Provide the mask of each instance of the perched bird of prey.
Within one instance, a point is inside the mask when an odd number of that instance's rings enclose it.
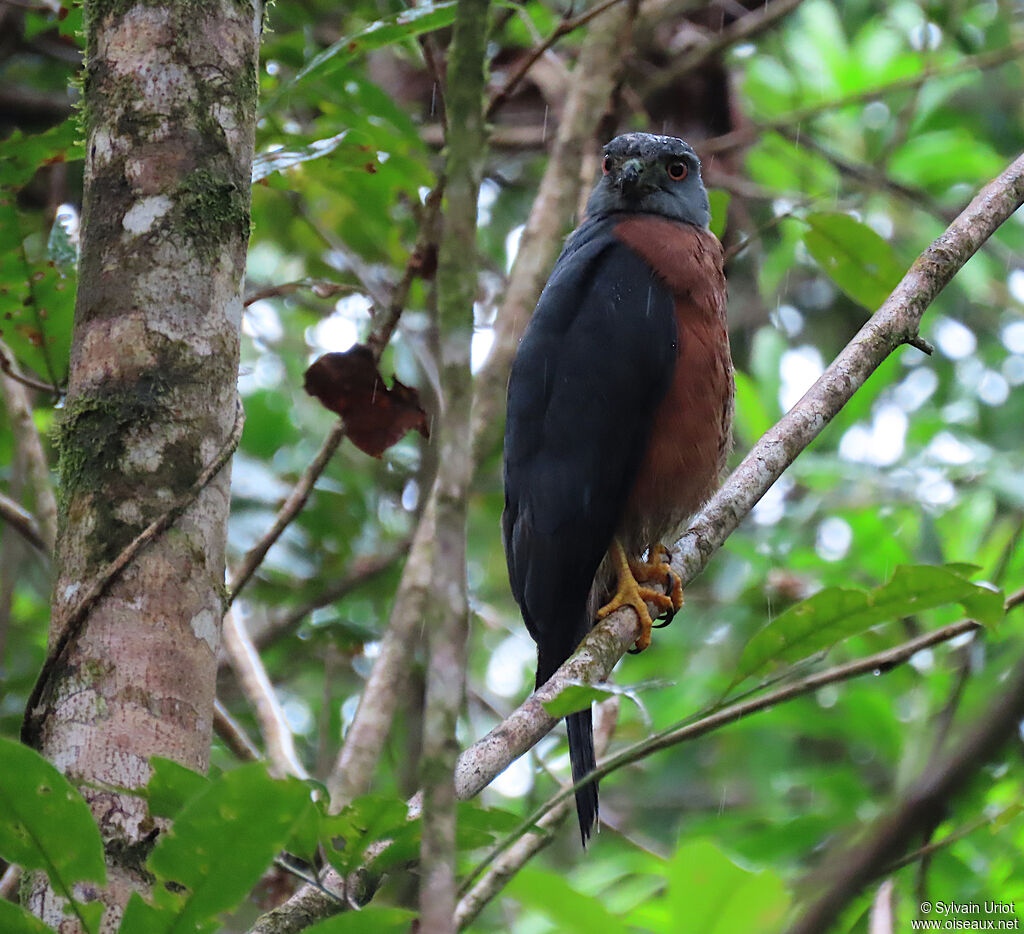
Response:
[[[663,542],[671,540],[716,488],[730,443],[734,388],[726,321],[726,287],[721,244],[709,230],[709,202],[694,149],[680,139],[632,132],[605,145],[601,176],[588,201],[586,221],[568,238],[518,348],[509,380],[504,455],[505,499],[502,528],[512,591],[538,650],[537,687],[541,686],[575,650],[595,621],[623,606],[633,606],[643,626],[635,651],[649,646],[652,623],[648,602],[670,617],[682,604],[682,587],[669,567]],[[576,782],[595,767],[591,710],[567,717],[572,775]],[[597,821],[598,801],[596,781],[577,790],[576,803],[584,845]],[[641,585],[661,581],[669,593]]]

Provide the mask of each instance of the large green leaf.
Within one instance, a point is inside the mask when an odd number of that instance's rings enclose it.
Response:
[[[809,227],[804,236],[804,242],[808,250],[829,277],[851,298],[873,312],[882,304],[902,278],[905,268],[894,256],[893,247],[871,228],[847,214],[809,214],[805,219]]]
[[[557,930],[566,934],[592,934],[597,931],[603,934],[629,934],[629,928],[625,922],[606,908],[601,899],[579,892],[570,885],[563,875],[528,867],[518,873],[506,890],[507,894],[524,906],[538,911],[555,924]]]
[[[210,779],[171,760],[160,757],[153,757],[150,761],[152,774],[144,793],[148,800],[150,813],[155,816],[172,817],[181,810],[185,803],[204,791],[210,785]]]
[[[0,929],[6,934],[52,934],[53,929],[19,906],[11,902],[0,899]]]
[[[67,893],[72,883],[79,881],[105,882],[105,870],[102,840],[87,804],[62,774],[34,750],[10,739],[0,738],[0,833],[0,856],[27,869],[45,871],[55,889]]]
[[[753,636],[742,653],[732,684],[737,684],[773,663],[792,662],[832,646],[875,625],[915,613],[951,604],[960,604],[968,614],[983,624],[995,625],[1003,618],[1003,594],[970,582],[950,567],[924,566],[898,566],[890,583],[867,592],[837,587],[827,587],[808,599],[791,607]]]
[[[307,786],[296,780],[275,781],[268,776],[264,765],[255,762],[223,775],[186,803],[176,818],[171,832],[161,838],[151,855],[147,866],[158,875],[158,880],[185,889],[181,894],[170,894],[165,884],[154,887],[155,906],[138,905],[133,911],[145,931],[178,932],[205,930],[212,918],[239,905],[309,810],[314,807]]]
[[[698,840],[682,844],[670,860],[666,871],[668,886],[662,904],[666,912],[666,925],[661,929],[672,934],[764,934],[777,928],[789,904],[789,897],[781,879],[769,871],[754,873],[737,866],[709,841]]]

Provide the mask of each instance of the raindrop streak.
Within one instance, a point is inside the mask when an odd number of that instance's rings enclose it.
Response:
[[[430,115],[434,117],[436,110],[436,106],[437,84],[435,81],[432,86],[430,109]]]
[[[546,136],[548,123],[549,107],[545,104],[544,113],[543,123],[542,130],[542,142],[546,142]]]

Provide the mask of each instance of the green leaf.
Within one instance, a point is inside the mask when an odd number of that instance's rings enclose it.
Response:
[[[772,931],[781,920],[789,904],[789,897],[780,877],[768,871],[753,873],[739,867],[708,841],[699,840],[686,843],[679,847],[667,866],[668,888],[664,899],[672,925],[672,934],[739,934]]]
[[[593,684],[578,682],[568,682],[554,699],[543,704],[546,711],[553,716],[561,718],[575,712],[588,709],[591,703],[600,701],[612,696],[626,697],[637,705],[646,718],[647,712],[639,696],[642,691],[669,686],[669,682],[658,680],[651,680],[629,685],[619,685],[608,682]]]
[[[172,817],[180,811],[185,803],[209,787],[210,779],[171,760],[155,756],[150,759],[152,774],[144,793],[148,800],[150,813],[155,816]]]
[[[31,180],[41,166],[84,158],[84,148],[76,142],[79,132],[77,116],[72,116],[60,124],[40,134],[26,135],[17,129],[8,138],[0,142],[0,188],[14,190],[21,188]]]
[[[0,811],[5,817],[0,823],[0,856],[29,870],[44,870],[56,891],[69,896],[73,883],[81,881],[104,882],[106,877],[102,841],[90,810],[75,788],[47,761],[34,750],[8,739],[0,738]]]
[[[8,345],[19,362],[57,386],[64,384],[69,360],[76,282],[73,267],[62,273],[54,261],[30,256],[27,239],[23,237],[21,220],[12,197],[0,192],[0,336]]]
[[[402,844],[407,840],[408,810],[405,800],[381,795],[365,795],[356,799],[339,814],[322,820],[321,837],[326,855],[333,866],[343,874],[350,872],[362,862],[366,847],[376,840],[390,838]],[[394,853],[385,852],[387,860],[393,860],[397,847]]]
[[[18,905],[8,901],[0,899],[0,929],[6,934],[52,934],[53,929]]]
[[[358,911],[349,911],[306,928],[306,934],[407,934],[416,915],[414,912],[398,908],[371,906]]]
[[[906,268],[895,259],[892,246],[871,228],[847,214],[809,214],[805,219],[810,228],[804,235],[805,246],[827,275],[852,299],[871,311],[879,308],[902,278]]]
[[[170,833],[160,838],[147,863],[160,880],[185,887],[183,896],[158,897],[156,909],[144,912],[152,917],[162,916],[160,931],[192,931],[201,928],[208,920],[240,904],[313,804],[307,786],[296,780],[275,781],[268,776],[263,763],[252,763],[220,776],[182,808]],[[165,886],[156,886],[154,892],[166,892]]]
[[[564,876],[528,867],[518,873],[506,890],[507,894],[524,906],[538,911],[555,924],[557,930],[566,934],[592,934],[597,931],[603,934],[629,934],[629,927],[621,918],[611,913],[600,900],[580,892],[570,886]]]
[[[743,371],[736,369],[734,374],[736,394],[735,431],[745,446],[752,446],[774,423],[771,410],[759,391],[757,383]]]
[[[722,189],[712,189],[707,192],[710,204],[710,231],[721,240],[726,227],[728,207],[731,197],[731,193]]]
[[[338,40],[311,60],[281,92],[286,93],[313,75],[326,76],[339,70],[355,57],[385,46],[451,25],[455,18],[456,2],[444,2],[413,7],[376,21],[356,32]]]
[[[732,686],[761,671],[771,663],[792,662],[833,646],[843,640],[884,622],[949,604],[960,604],[969,615],[986,625],[996,625],[1004,615],[1002,594],[972,583],[949,568],[926,566],[899,566],[890,583],[867,592],[836,587],[825,588],[810,598],[791,607],[753,636],[742,652]]]
[[[253,159],[251,182],[256,183],[276,172],[283,172],[299,164],[321,158],[333,152],[348,134],[347,129],[334,136],[314,141],[308,145],[292,150],[279,149],[259,154]]]

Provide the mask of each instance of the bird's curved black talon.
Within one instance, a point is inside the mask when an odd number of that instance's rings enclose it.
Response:
[[[636,655],[641,653],[644,649],[633,647],[628,649],[627,648],[627,653],[632,655]]]
[[[657,622],[652,622],[652,628],[655,629],[667,628],[672,622],[676,614],[675,611],[670,612],[666,611],[665,613],[657,617],[656,618]]]

